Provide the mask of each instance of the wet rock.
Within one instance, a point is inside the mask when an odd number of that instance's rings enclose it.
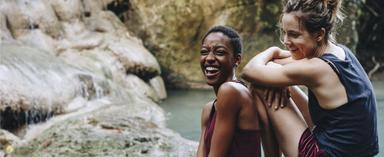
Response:
[[[144,114],[145,118],[141,118],[145,108],[156,105],[149,102],[144,104],[126,105],[116,106],[95,112],[91,114],[76,117],[64,122],[64,123],[55,125],[45,132],[39,139],[32,141],[27,145],[21,146],[13,155],[14,157],[27,155],[32,157],[43,156],[50,154],[55,154],[63,156],[138,156],[150,157],[165,156],[184,157],[193,156],[197,145],[195,142],[189,142],[183,139],[177,134],[170,130],[164,128],[163,124],[151,121],[156,118],[147,118],[154,114]],[[157,123],[155,127],[149,129],[143,125],[147,123]]]
[[[94,15],[92,14],[97,14],[101,12],[102,12],[103,6],[103,5],[102,1],[88,0],[83,0],[84,13],[84,17],[90,17]]]
[[[49,0],[47,1],[51,4],[53,9],[54,9],[55,13],[60,21],[64,21],[68,22],[76,20],[80,18],[83,14],[82,14],[84,11],[83,5],[80,0]]]
[[[120,60],[120,61],[126,70],[127,73],[131,73],[136,75],[143,79],[144,80],[148,80],[160,74],[160,67],[156,60],[154,56],[141,45],[138,40],[130,39],[121,39],[119,43],[109,43],[108,48],[108,49],[116,55]]]
[[[159,76],[155,77],[151,79],[150,79],[149,83],[150,85],[154,90],[157,94],[160,99],[165,99],[167,96],[165,85],[163,79]]]
[[[0,11],[0,44],[4,39],[4,41],[7,40],[9,41],[13,39],[13,37],[12,37],[10,32],[8,28],[7,29],[7,24],[5,15]]]
[[[58,20],[52,7],[43,0],[37,0],[33,1],[25,0],[20,0],[10,1],[2,0],[0,3],[0,9],[7,17],[10,28],[9,28],[15,38],[17,38],[22,35],[30,31],[35,29],[39,29],[43,32],[46,33],[55,38],[60,36],[60,25]]]
[[[88,28],[89,29],[96,32],[107,33],[105,32],[110,32],[112,33],[118,29],[123,29],[126,27],[122,26],[121,20],[120,22],[113,13],[108,11],[103,11],[105,12],[98,12],[93,14],[95,15],[88,18],[85,18],[84,21]]]
[[[98,33],[92,32],[86,28],[86,25],[81,21],[72,21],[70,22],[62,22],[64,33],[65,31],[65,36],[68,42],[66,46],[62,46],[61,48],[69,48],[81,50],[88,49],[93,49],[99,46],[103,41],[102,35]]]
[[[38,48],[45,51],[49,52],[53,55],[56,54],[56,48],[55,50],[56,44],[56,43],[54,39],[52,39],[52,37],[47,35],[44,33],[39,29],[34,29],[36,30],[32,30],[20,35],[19,36],[16,40],[21,41],[26,45],[33,47]]]
[[[139,77],[135,75],[130,74],[126,76],[126,82],[125,86],[130,89],[132,89],[138,93],[136,94],[143,95],[144,95],[150,98],[154,101],[157,102],[161,99],[156,91],[149,85],[143,80],[139,78]]]
[[[0,21],[7,21],[0,24],[1,31],[0,60],[0,126],[18,136],[24,141],[20,144],[10,144],[15,151],[10,155],[15,156],[147,156],[193,156],[196,149],[196,143],[184,139],[177,134],[165,127],[165,116],[161,108],[155,103],[165,98],[166,94],[159,64],[154,56],[143,45],[142,41],[133,35],[118,18],[110,11],[105,10],[112,1],[70,0],[39,0],[33,1],[19,0],[15,1],[5,0],[0,0]]]
[[[0,145],[3,146],[8,145],[17,146],[22,143],[21,142],[20,138],[19,138],[13,134],[5,130],[0,129]]]
[[[61,59],[45,51],[13,43],[0,43],[1,50],[0,67],[0,80],[2,83],[0,86],[0,103],[1,127],[13,131],[26,124],[38,123],[46,120],[55,114],[65,113],[66,106],[75,98],[79,96],[90,97],[96,97],[101,87],[106,89],[103,91],[108,91],[109,86],[93,79],[98,77],[92,75],[89,71],[76,68],[66,63]],[[85,96],[84,93],[89,94]]]

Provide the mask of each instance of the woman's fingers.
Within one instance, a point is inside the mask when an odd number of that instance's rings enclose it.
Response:
[[[280,108],[284,108],[287,104],[289,100],[289,98],[287,96],[288,91],[287,88],[283,88],[282,91],[282,92],[281,96],[283,100],[281,104],[280,103]]]
[[[270,93],[271,93],[269,98],[268,101],[271,105],[271,106],[276,102],[275,98],[276,100],[276,94],[277,94],[275,90],[276,89],[271,89]]]
[[[283,103],[284,99],[282,95],[282,89],[279,89],[275,91],[276,95],[275,93],[276,99],[277,100],[278,100],[276,104],[275,103],[275,108],[273,109],[278,110],[282,103]]]
[[[272,104],[270,100],[270,97],[272,97],[272,93],[273,94],[271,89],[266,89],[265,92],[264,96],[266,97],[264,98],[266,103],[268,107],[271,107],[271,103]]]
[[[290,97],[289,92],[287,88],[278,88],[274,89],[270,89],[268,92],[268,97],[266,97],[266,102],[270,105],[267,107],[273,107],[273,109],[278,110],[279,108],[283,108],[289,103],[289,99]]]
[[[287,88],[264,88],[263,91],[260,91],[258,92],[260,96],[263,100],[264,104],[269,108],[271,108],[271,106],[274,110],[278,110],[280,108],[284,108],[287,104],[289,101],[289,92]]]

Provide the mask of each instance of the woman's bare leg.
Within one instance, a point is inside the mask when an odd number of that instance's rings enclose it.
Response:
[[[298,157],[298,147],[299,141],[303,133],[307,128],[307,126],[299,111],[291,100],[284,108],[280,108],[276,110],[272,107],[267,107],[264,98],[261,98],[259,94],[254,92],[252,93],[254,96],[256,105],[264,107],[266,111],[268,119],[272,124],[273,129],[276,136],[280,148],[283,152],[286,157]],[[279,101],[273,101],[271,106],[280,106]]]
[[[291,97],[295,103],[295,104],[300,111],[302,115],[305,120],[306,123],[311,130],[314,126],[314,125],[311,118],[309,111],[308,104],[308,98],[306,94],[297,86],[292,86],[288,88],[290,93]]]
[[[263,104],[258,100],[259,98],[253,89],[252,87],[251,90],[253,96],[254,102],[257,108],[258,115],[260,122],[261,137],[263,150],[264,150],[264,156],[269,157],[281,157],[281,151],[279,147],[278,141],[273,129],[271,121],[269,119],[267,111]]]

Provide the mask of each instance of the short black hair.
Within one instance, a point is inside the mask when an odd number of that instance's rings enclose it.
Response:
[[[241,55],[242,51],[242,40],[238,32],[233,29],[233,28],[227,26],[217,25],[219,26],[215,26],[209,29],[207,33],[203,36],[202,40],[202,44],[203,43],[205,39],[210,33],[219,32],[220,32],[227,36],[230,40],[230,42],[233,48],[236,55]]]

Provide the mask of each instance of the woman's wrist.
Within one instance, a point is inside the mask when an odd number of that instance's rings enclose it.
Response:
[[[272,60],[276,58],[278,58],[279,54],[279,52],[281,49],[279,47],[275,46],[268,48],[268,51],[271,57],[271,61]]]
[[[258,60],[262,62],[261,64],[265,65],[269,62],[274,60],[272,59],[274,59],[276,55],[278,55],[279,48],[274,46],[275,47],[270,47],[262,52],[258,55],[255,57],[259,59]]]

